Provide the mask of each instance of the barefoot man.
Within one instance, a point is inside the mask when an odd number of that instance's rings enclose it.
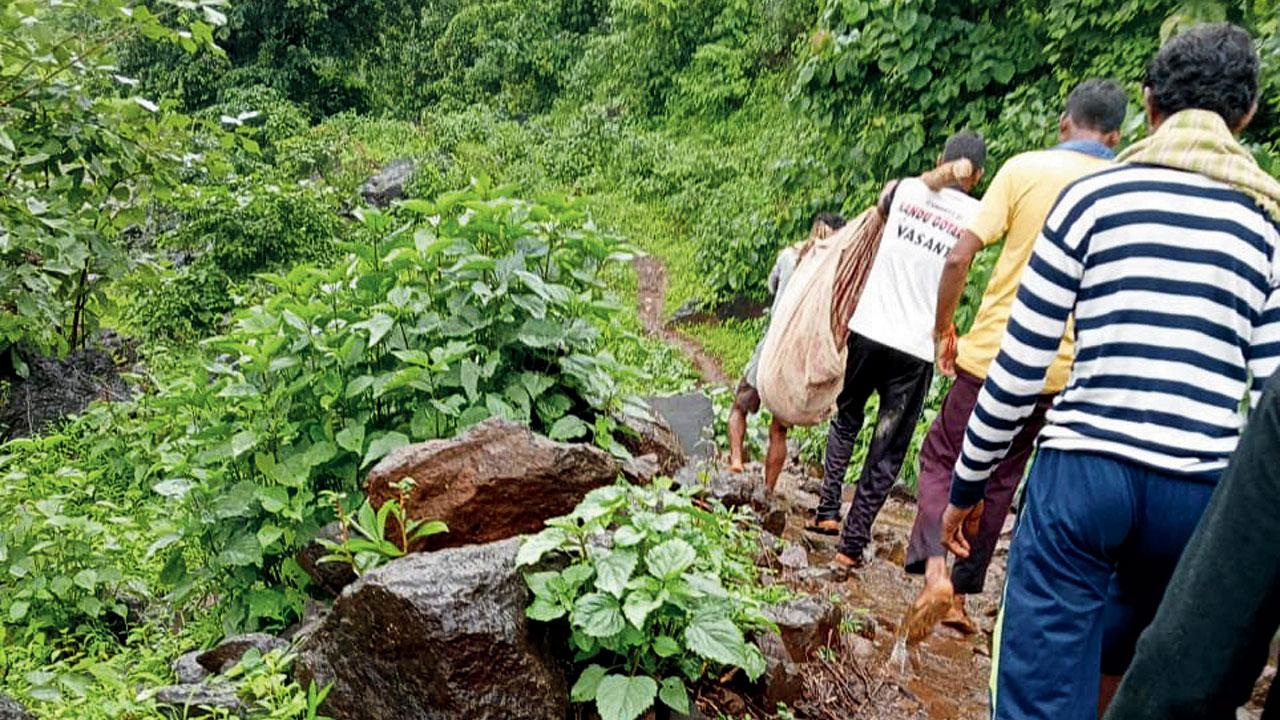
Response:
[[[967,159],[972,171],[955,186],[933,191],[922,178],[908,178],[886,187],[879,206],[886,220],[879,248],[849,325],[847,365],[835,417],[831,421],[825,450],[824,477],[820,502],[809,530],[841,536],[835,561],[844,567],[861,567],[873,523],[899,473],[932,380],[934,349],[932,329],[938,283],[947,255],[977,210],[978,202],[969,195],[981,177],[986,158],[986,145],[979,135],[965,131],[948,138],[938,166]],[[873,392],[879,396],[879,409],[874,432],[850,510],[842,525],[838,519],[846,471],[864,419],[865,405]]]
[[[744,447],[748,416],[760,410],[761,400],[757,387],[757,372],[764,341],[760,341],[735,392],[735,399],[729,413],[728,432],[731,472],[742,473],[744,468]],[[774,298],[775,309],[801,257],[812,243],[829,237],[844,226],[845,221],[839,214],[821,213],[814,218],[808,239],[784,249],[779,253],[768,279],[768,287]],[[771,423],[765,463],[765,482],[767,490],[772,492],[786,459],[786,446],[787,428],[775,419]]]
[[[965,595],[981,593],[994,549],[1052,397],[1065,386],[1072,358],[1071,342],[1064,339],[1033,412],[1002,463],[995,468],[985,491],[985,511],[969,557],[956,563],[948,579],[940,532],[940,523],[967,424],[989,365],[997,354],[1023,270],[1031,257],[1032,247],[1056,198],[1070,182],[1108,167],[1126,113],[1127,97],[1113,81],[1087,80],[1073,89],[1059,123],[1060,144],[1051,149],[1025,153],[1009,159],[994,177],[974,221],[949,254],[938,290],[935,329],[938,371],[956,378],[921,448],[917,512],[907,556],[907,572],[926,574],[926,586],[916,608],[932,608],[919,623],[929,627],[945,612],[945,623],[967,634],[977,631],[965,612]],[[1005,243],[970,331],[957,345],[953,318],[964,289],[969,269],[976,252],[1003,239]]]

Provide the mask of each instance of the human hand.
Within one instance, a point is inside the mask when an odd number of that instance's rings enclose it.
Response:
[[[953,324],[946,332],[935,336],[936,365],[939,372],[949,378],[954,378],[956,374],[956,359],[958,352],[958,342],[956,329]]]
[[[942,520],[942,543],[945,548],[960,558],[968,558],[971,550],[969,540],[977,535],[984,508],[984,502],[980,501],[970,508],[958,508],[950,503],[944,512]]]

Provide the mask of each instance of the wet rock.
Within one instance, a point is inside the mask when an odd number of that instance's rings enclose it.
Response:
[[[210,675],[210,671],[197,661],[202,651],[191,651],[180,656],[174,660],[171,667],[178,684],[196,684],[202,682]]]
[[[840,577],[835,568],[828,566],[815,566],[804,568],[798,571],[795,576],[798,581],[818,585],[824,585],[842,581],[848,577],[846,572],[844,578]]]
[[[499,542],[410,555],[370,572],[343,592],[330,615],[302,649],[295,666],[301,684],[334,685],[322,709],[335,720],[363,720],[367,718],[424,718],[434,720],[562,720],[566,715],[568,692],[564,670],[550,649],[547,626],[531,622],[524,615],[529,593],[513,562],[521,540],[514,538]]]
[[[705,493],[710,497],[716,499],[729,508],[748,507],[766,508],[768,504],[762,480],[742,473],[734,473],[719,469],[713,469],[705,472],[702,480]]]
[[[659,473],[669,477],[686,464],[686,457],[681,441],[661,414],[650,406],[616,414],[615,418],[622,427],[622,431],[616,434],[619,442],[635,457],[650,455],[655,456]]]
[[[646,398],[648,403],[658,417],[662,418],[674,433],[687,460],[709,459],[715,456],[715,446],[713,438],[715,415],[710,398],[702,393],[694,392],[671,396]]]
[[[35,716],[23,706],[15,700],[7,695],[0,693],[0,720],[35,720]]]
[[[777,534],[781,534],[785,531],[787,522],[788,514],[787,509],[775,500],[777,499],[770,499],[773,500],[767,508],[760,513],[761,517],[761,527],[767,531]]]
[[[236,693],[234,686],[227,684],[208,684],[199,683],[174,685],[160,688],[153,693],[152,698],[161,711],[169,717],[184,719],[206,717],[240,716],[244,708]]]
[[[416,167],[414,161],[410,159],[398,159],[391,162],[361,186],[360,193],[366,202],[376,207],[387,207],[393,201],[404,197],[406,186],[411,179]]]
[[[708,314],[703,310],[701,302],[695,299],[690,299],[681,305],[672,315],[671,320],[672,324],[677,324],[695,322],[705,319]]]
[[[416,481],[402,502],[410,519],[445,521],[450,531],[420,540],[410,548],[415,551],[490,542],[539,531],[547,519],[569,513],[590,490],[615,482],[620,467],[608,453],[588,445],[559,443],[537,435],[527,428],[505,420],[491,418],[453,439],[431,441],[400,448],[381,460],[369,474],[365,487],[371,504],[378,508],[388,499],[401,497],[394,485],[409,477]]]
[[[768,307],[767,303],[755,298],[739,294],[717,305],[714,316],[721,321],[732,319],[743,320],[755,318],[761,316]]]
[[[830,647],[837,638],[842,612],[840,606],[818,597],[803,596],[766,609],[765,614],[778,626],[781,638],[792,660],[796,662],[806,662],[821,648]]]
[[[782,567],[792,570],[799,570],[809,568],[809,561],[808,554],[803,547],[793,543],[788,543],[782,552],[779,557],[779,562]]]
[[[93,348],[72,353],[64,359],[36,357],[24,353],[28,376],[22,379],[12,367],[0,368],[0,379],[9,382],[8,392],[0,411],[0,439],[11,439],[39,434],[65,418],[80,413],[94,400],[123,400],[131,397],[129,388],[120,377],[113,358],[106,352]]]
[[[804,677],[801,667],[793,660],[780,636],[775,633],[769,633],[756,640],[766,660],[766,671],[756,685],[766,707],[776,707],[780,702],[793,707],[804,694]]]
[[[251,648],[264,655],[274,650],[288,648],[288,643],[274,636],[263,633],[249,633],[225,639],[214,648],[200,654],[197,658],[198,663],[211,673],[224,673],[233,668]]]
[[[303,546],[295,556],[300,567],[305,571],[312,581],[311,587],[324,597],[336,597],[348,585],[356,580],[357,576],[350,564],[342,562],[321,562],[323,558],[331,552],[318,541],[341,542],[343,530],[340,523],[334,522],[323,527],[312,540]]]
[[[661,472],[657,457],[654,453],[630,459],[623,463],[621,471],[628,481],[638,484],[647,484],[653,481]]]

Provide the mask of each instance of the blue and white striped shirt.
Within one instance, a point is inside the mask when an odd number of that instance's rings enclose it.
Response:
[[[1075,314],[1076,352],[1069,383],[1050,410],[1041,438],[1041,447],[1112,455],[1167,472],[1214,481],[1235,448],[1243,420],[1239,409],[1247,392],[1253,404],[1280,361],[1280,231],[1251,198],[1229,186],[1197,174],[1148,165],[1125,165],[1087,177],[1066,188],[1050,214],[1023,277],[999,355],[993,362],[968,425],[951,492],[952,504],[967,508],[983,498],[985,482],[1032,411],[1070,315]]]

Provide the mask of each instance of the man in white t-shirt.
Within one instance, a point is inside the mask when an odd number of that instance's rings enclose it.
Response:
[[[844,383],[828,433],[821,500],[810,529],[820,533],[841,535],[836,562],[847,567],[860,567],[874,521],[898,475],[932,380],[935,354],[934,325],[939,281],[948,253],[976,213],[979,202],[969,195],[981,177],[986,158],[985,142],[979,135],[966,131],[950,137],[937,164],[968,158],[975,170],[958,185],[934,192],[918,178],[905,179],[886,186],[879,205],[887,218],[878,252],[849,325],[848,357]],[[865,405],[873,392],[880,398],[877,422],[849,514],[841,524],[839,514],[846,470],[864,420]]]

